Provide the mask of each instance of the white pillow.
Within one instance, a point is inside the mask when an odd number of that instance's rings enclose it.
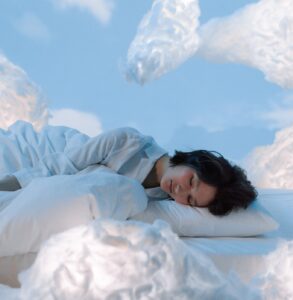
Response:
[[[137,181],[114,173],[103,170],[96,170],[92,172],[84,174],[55,176],[33,180],[30,185],[23,189],[12,202],[4,209],[0,213],[0,257],[9,256],[31,252],[37,252],[41,244],[52,235],[71,228],[75,226],[86,224],[92,220],[98,218],[106,218],[110,217],[119,220],[125,220],[130,217],[145,209],[147,205],[147,197],[143,188]]]
[[[256,200],[249,208],[231,212],[231,213],[225,216],[216,216],[210,213],[207,208],[193,208],[185,205],[179,204],[174,201],[166,200],[162,200],[160,201],[153,201],[149,202],[147,209],[131,218],[132,219],[142,221],[148,223],[153,223],[156,219],[161,219],[169,223],[173,231],[180,236],[193,237],[199,237],[203,236],[208,237],[241,237],[258,235],[277,229],[279,225],[273,218],[269,216]]]

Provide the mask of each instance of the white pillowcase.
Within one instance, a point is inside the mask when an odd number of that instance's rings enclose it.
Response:
[[[153,223],[156,219],[161,219],[169,223],[173,231],[180,236],[193,237],[240,237],[260,235],[278,228],[278,223],[270,216],[265,211],[263,207],[256,201],[249,208],[231,212],[231,213],[225,216],[216,216],[210,213],[207,208],[194,208],[176,203],[175,201],[162,200],[160,201],[153,201],[149,202],[147,209],[131,218],[132,219],[142,221],[148,223]]]
[[[86,224],[92,220],[98,218],[112,218],[118,220],[125,220],[130,217],[145,209],[147,205],[147,197],[143,188],[137,181],[105,170],[98,169],[84,174],[55,176],[33,180],[30,185],[23,189],[9,205],[0,212],[0,257],[22,254],[38,251],[42,243],[54,234],[64,231],[73,227]]]

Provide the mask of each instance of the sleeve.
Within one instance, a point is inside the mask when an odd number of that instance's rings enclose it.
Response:
[[[82,145],[78,145],[69,147],[65,147],[64,152],[60,152],[52,153],[42,157],[34,167],[19,170],[13,174],[17,179],[22,187],[26,186],[33,179],[37,177],[43,177],[57,175],[70,175],[78,172],[93,164],[102,164],[107,166],[116,171],[129,159],[144,147],[152,138],[141,134],[135,129],[126,127],[117,129],[103,133],[95,137],[89,139]]]

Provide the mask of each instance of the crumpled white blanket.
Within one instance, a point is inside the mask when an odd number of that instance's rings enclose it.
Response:
[[[29,252],[37,252],[43,242],[53,235],[79,225],[85,225],[94,219],[111,218],[123,221],[146,209],[148,199],[141,184],[135,180],[115,173],[104,166],[97,165],[89,167],[76,175],[60,175],[35,179],[25,188],[16,193],[16,198],[11,197],[11,192],[6,192],[10,202],[0,213],[0,257],[21,254],[25,254]]]
[[[38,132],[35,131],[31,124],[22,121],[18,121],[11,126],[8,131],[0,129],[0,178],[7,174],[11,174],[21,169],[33,167],[42,158],[55,152],[60,153],[65,152],[77,145],[85,143],[89,138],[87,135],[83,134],[76,130],[66,127],[59,126],[57,127],[47,126],[42,131]]]
[[[86,160],[85,167],[78,169],[75,165],[77,157],[68,158],[67,154],[74,149],[81,147],[91,140],[88,136],[70,128],[60,126],[56,127],[47,126],[40,132],[36,132],[30,123],[19,121],[12,125],[8,131],[0,129],[0,179],[8,174],[17,174],[23,171],[28,179],[23,189],[13,192],[0,191],[0,257],[37,252],[41,244],[52,235],[79,225],[83,225],[94,219],[103,218],[112,218],[118,220],[124,220],[144,210],[147,205],[147,197],[143,188],[139,182],[133,179],[119,175],[103,165],[89,163],[97,161],[105,155],[101,150],[98,154],[95,145],[90,144],[81,155],[79,150],[76,156],[80,159]],[[55,165],[58,171],[50,175]],[[92,141],[99,142],[98,137]],[[37,175],[40,168],[40,176]]]

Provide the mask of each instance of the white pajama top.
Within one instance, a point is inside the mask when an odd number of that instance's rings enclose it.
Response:
[[[142,183],[149,173],[158,159],[168,153],[158,145],[152,137],[143,135],[135,129],[129,127],[112,130],[91,138],[73,129],[61,126],[47,126],[40,133],[35,132],[32,126],[25,122],[19,121],[12,126],[9,131],[0,131],[0,141],[4,139],[7,143],[2,143],[0,150],[2,152],[1,173],[12,173],[18,180],[21,186],[24,187],[31,182],[33,178],[60,175],[66,175],[75,174],[83,170],[92,165],[99,164],[105,165],[119,174],[135,179]],[[153,189],[147,189],[147,193],[150,198],[156,198],[163,199],[169,196],[159,188]]]

